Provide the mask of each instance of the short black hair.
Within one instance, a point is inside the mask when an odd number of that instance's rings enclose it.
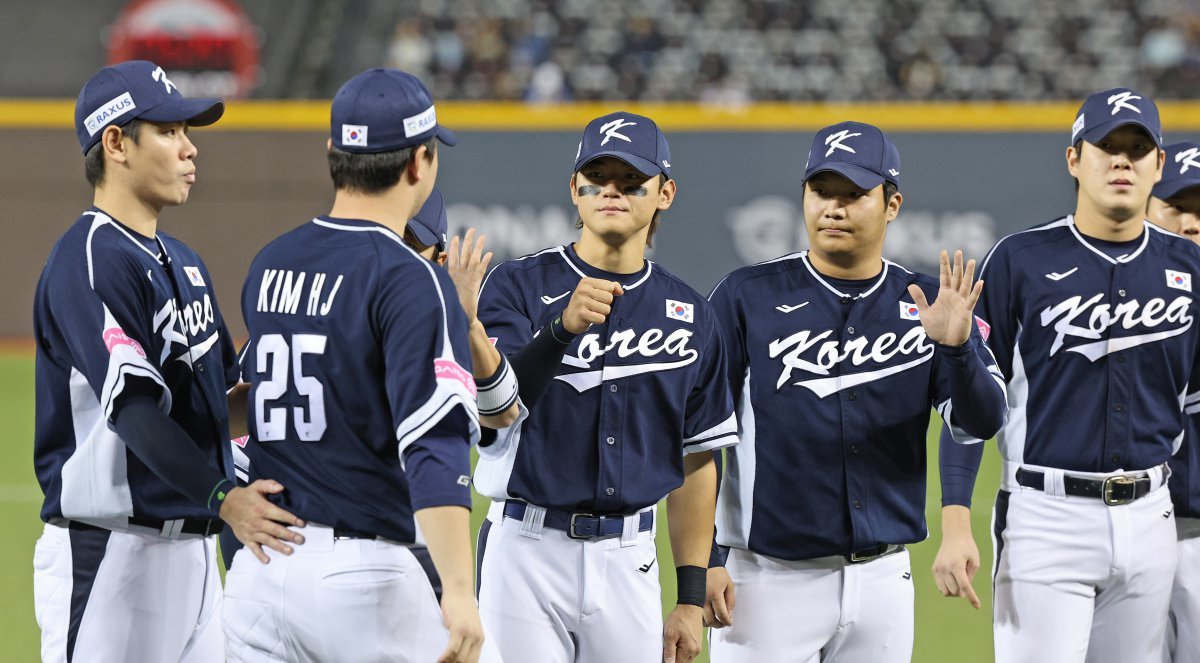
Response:
[[[85,156],[85,176],[90,186],[97,187],[103,184],[105,176],[105,162],[102,141],[98,141],[88,151]],[[139,142],[140,133],[144,122],[138,119],[133,119],[125,125],[118,128],[136,144]]]
[[[436,153],[436,137],[420,145],[386,152],[364,154],[347,152],[331,146],[328,153],[328,162],[330,175],[336,190],[346,190],[370,195],[382,193],[398,183],[405,169],[413,158],[418,148],[423,144],[427,149],[427,159],[431,160]]]
[[[891,198],[898,193],[898,186],[891,182],[885,180],[883,184],[883,196],[885,205],[890,202]]]

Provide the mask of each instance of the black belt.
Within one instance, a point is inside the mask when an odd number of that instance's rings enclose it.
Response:
[[[1069,495],[1103,500],[1105,504],[1111,506],[1127,504],[1143,497],[1151,492],[1152,480],[1148,475],[1119,475],[1102,478],[1093,478],[1064,475],[1064,492]],[[1045,473],[1019,468],[1016,473],[1016,480],[1019,485],[1029,488],[1045,491]]]
[[[371,540],[385,538],[381,536],[357,530],[334,528],[333,533],[335,539],[364,539]]]
[[[616,537],[623,534],[625,516],[562,511],[551,509],[545,509],[544,527],[566,532],[569,538],[584,540],[595,540]],[[507,499],[503,513],[505,517],[519,520],[523,519],[528,505],[523,501]],[[638,532],[650,531],[653,527],[654,519],[654,510],[647,510],[639,513]]]
[[[873,548],[870,548],[842,556],[845,561],[849,564],[859,564],[868,562],[903,551],[906,547],[902,544],[881,544]]]
[[[224,522],[218,519],[202,519],[184,518],[182,527],[178,530],[179,534],[201,535],[206,537],[220,533],[224,527]],[[160,519],[137,517],[130,516],[125,518],[127,525],[157,530],[162,534],[167,523],[178,519],[168,521]],[[109,528],[100,527],[75,520],[70,520],[68,524],[69,528],[84,530],[104,530]]]

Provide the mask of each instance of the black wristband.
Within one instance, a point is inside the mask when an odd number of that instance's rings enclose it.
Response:
[[[697,566],[685,565],[676,568],[678,597],[677,603],[683,605],[692,605],[703,608],[706,597],[706,591],[707,569]]]
[[[573,342],[577,335],[566,330],[562,320],[562,316],[558,315],[552,322],[550,326],[550,332],[553,338],[559,343],[564,346],[569,345]]]

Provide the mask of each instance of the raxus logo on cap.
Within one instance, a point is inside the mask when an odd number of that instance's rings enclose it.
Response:
[[[1189,188],[1200,186],[1200,143],[1192,142],[1180,142],[1165,146],[1166,158],[1161,180],[1154,187],[1152,191],[1153,196],[1162,200],[1166,200]]]
[[[110,125],[123,126],[136,118],[152,122],[185,122],[191,126],[206,126],[214,123],[223,115],[224,103],[217,99],[185,98],[161,67],[146,60],[133,60],[106,67],[89,79],[78,96],[75,111],[75,126],[78,140],[85,155],[100,139],[104,128]]]
[[[438,124],[435,107],[428,89],[417,77],[396,69],[375,68],[357,75],[342,86],[333,99],[331,110],[331,142],[340,150],[353,153],[378,153],[398,150],[422,144],[435,137],[448,146],[452,146],[458,141],[452,131]]]
[[[1153,100],[1127,88],[1115,88],[1092,94],[1083,102],[1072,128],[1071,145],[1083,140],[1094,144],[1118,128],[1128,125],[1135,125],[1144,129],[1158,147],[1162,148],[1162,132],[1158,110]]]
[[[899,188],[900,168],[900,157],[897,149],[880,129],[872,125],[856,122],[844,122],[821,129],[814,138],[806,161],[804,181],[818,173],[828,171],[835,172],[845,177],[862,189],[871,190],[887,181]]]
[[[665,137],[654,121],[644,116],[620,111],[594,119],[586,126],[577,150],[574,169],[577,173],[586,163],[603,156],[611,156],[623,161],[649,177],[662,174],[671,179],[671,168],[669,148]]]

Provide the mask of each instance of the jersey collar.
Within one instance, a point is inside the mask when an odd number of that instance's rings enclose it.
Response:
[[[836,295],[841,298],[864,299],[874,293],[882,285],[892,263],[883,259],[883,268],[875,283],[856,296],[852,296],[839,290],[825,279],[815,268],[807,257],[809,251],[802,251],[800,255],[801,260],[812,276],[824,287]]]
[[[1067,224],[1075,238],[1089,250],[1111,264],[1127,263],[1132,261],[1141,255],[1147,245],[1149,237],[1149,222],[1143,219],[1143,230],[1140,244],[1137,249],[1119,258],[1114,258],[1092,245],[1079,231],[1074,221],[1073,215],[1068,215],[1067,220]]]
[[[582,260],[575,251],[571,243],[556,248],[566,263],[577,273],[582,277],[589,277],[619,282],[624,290],[631,290],[639,286],[649,278],[653,268],[653,262],[644,259],[642,269],[632,274],[620,274],[610,272],[593,267]]]

